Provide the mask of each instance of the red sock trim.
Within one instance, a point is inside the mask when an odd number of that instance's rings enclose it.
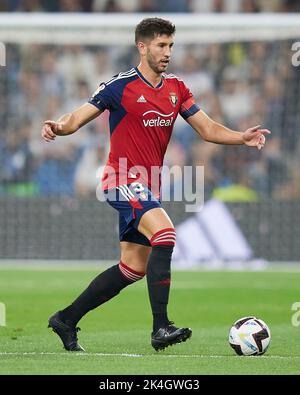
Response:
[[[159,245],[168,245],[173,246],[175,245],[176,237],[176,232],[174,228],[166,228],[159,231],[155,234],[154,234],[150,240],[150,242],[152,246]]]
[[[134,282],[139,280],[143,278],[145,275],[145,273],[138,272],[134,270],[125,264],[121,261],[120,260],[119,267],[119,268],[124,277],[130,281]]]

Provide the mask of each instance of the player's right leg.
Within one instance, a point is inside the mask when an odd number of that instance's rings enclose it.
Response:
[[[58,334],[62,341],[66,350],[71,351],[84,351],[82,347],[78,344],[77,331],[80,329],[75,327],[79,321],[85,314],[118,295],[120,291],[129,285],[143,278],[145,274],[148,258],[151,251],[151,246],[148,239],[131,226],[134,217],[132,207],[128,202],[127,198],[124,199],[118,190],[112,190],[107,192],[107,200],[119,213],[119,220],[121,248],[121,258],[119,263],[109,268],[97,276],[72,304],[62,310],[55,313],[49,320],[49,326]]]
[[[120,242],[121,252],[121,258],[119,263],[100,273],[78,297],[73,303],[64,309],[55,313],[49,320],[49,325],[53,330],[61,339],[66,350],[71,351],[85,351],[78,343],[77,332],[80,328],[75,328],[80,319],[87,313],[118,295],[121,290],[130,285],[143,278],[145,274],[149,255],[151,251],[151,247],[129,242]]]

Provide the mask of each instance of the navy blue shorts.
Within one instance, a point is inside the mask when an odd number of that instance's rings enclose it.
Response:
[[[156,208],[161,208],[161,204],[159,200],[156,199],[148,188],[140,183],[135,182],[130,184],[120,186],[116,188],[104,191],[104,194],[108,203],[119,212],[119,240],[130,242],[147,246],[151,246],[149,240],[137,230],[142,215],[151,209]]]

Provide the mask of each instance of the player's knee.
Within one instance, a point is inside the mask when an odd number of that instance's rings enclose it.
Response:
[[[142,279],[145,275],[145,272],[143,272],[137,271],[132,268],[121,261],[119,264],[119,268],[122,274],[127,280],[131,282],[135,282]]]
[[[166,228],[161,230],[156,233],[151,237],[150,242],[152,247],[159,246],[168,246],[173,247],[175,246],[176,238],[176,232],[174,228]]]

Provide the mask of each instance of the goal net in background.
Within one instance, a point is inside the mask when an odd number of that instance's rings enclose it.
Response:
[[[100,83],[109,79],[115,74],[137,65],[138,55],[134,45],[134,27],[145,15],[107,15],[0,14],[0,40],[6,46],[6,66],[0,68],[0,259],[118,259],[117,216],[108,206],[97,201],[96,194],[100,171],[105,162],[109,147],[108,116],[107,112],[71,137],[58,139],[50,145],[41,139],[40,130],[45,119],[56,119],[86,102]],[[300,261],[299,228],[300,206],[300,147],[299,138],[300,116],[300,70],[291,62],[298,57],[291,47],[300,39],[300,18],[295,15],[272,14],[254,15],[193,15],[165,15],[177,25],[176,43],[169,72],[178,75],[191,89],[199,105],[215,120],[239,131],[260,124],[271,130],[272,134],[262,152],[252,149],[211,144],[203,142],[184,121],[178,119],[165,160],[165,165],[205,165],[205,199],[217,198],[225,203],[252,247],[255,255],[274,261]],[[170,202],[164,205],[177,226],[188,217],[183,204]]]

